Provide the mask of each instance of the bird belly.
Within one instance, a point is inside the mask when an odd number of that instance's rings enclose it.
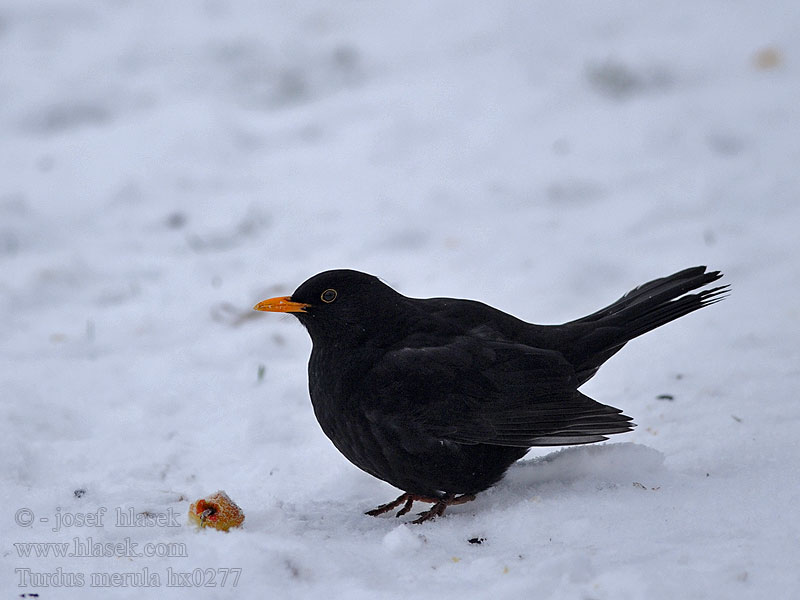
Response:
[[[335,414],[325,411],[317,411],[315,406],[315,413],[324,432],[343,455],[352,463],[366,472],[406,492],[432,497],[447,494],[475,494],[491,486],[501,479],[510,465],[526,453],[528,449],[478,444],[467,445],[420,435],[410,439],[408,429],[400,436],[394,428],[377,425],[359,412],[340,411]]]
[[[331,357],[314,351],[309,364],[309,389],[315,415],[323,431],[341,453],[352,463],[366,472],[406,492],[427,496],[439,496],[446,493],[459,494],[474,494],[491,486],[501,479],[510,465],[526,454],[527,448],[508,447],[483,444],[463,444],[431,436],[411,422],[381,412],[375,415],[365,408],[351,392],[354,386],[345,368],[328,370],[325,377],[320,376],[319,364],[330,361]]]

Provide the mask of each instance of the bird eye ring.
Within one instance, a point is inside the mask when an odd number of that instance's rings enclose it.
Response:
[[[336,290],[332,289],[327,289],[321,294],[321,298],[323,302],[329,303],[333,302],[336,298],[337,294]]]

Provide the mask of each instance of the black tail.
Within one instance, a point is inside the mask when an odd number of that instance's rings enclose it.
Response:
[[[706,267],[701,266],[684,270],[669,276],[652,281],[637,287],[609,306],[581,319],[568,323],[563,326],[573,328],[576,334],[567,357],[575,367],[582,383],[588,380],[604,362],[623,347],[625,343],[643,334],[694,311],[722,300],[729,289],[728,285],[711,288],[692,294],[686,293],[707,285],[721,278],[722,274],[718,271],[706,272]]]

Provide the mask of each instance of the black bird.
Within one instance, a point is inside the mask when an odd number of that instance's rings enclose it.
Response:
[[[588,316],[560,325],[533,325],[477,301],[446,298],[416,299],[401,295],[374,276],[351,270],[330,270],[311,277],[291,295],[257,303],[255,310],[293,313],[307,329],[314,343],[308,367],[310,395],[317,420],[339,451],[362,470],[404,491],[398,499],[366,513],[375,516],[402,506],[396,516],[408,513],[414,501],[434,503],[414,523],[442,515],[448,506],[465,502],[500,480],[510,465],[525,455],[530,447],[584,444],[606,440],[608,435],[630,431],[635,424],[618,409],[595,401],[577,390],[613,355],[634,338],[723,298],[729,286],[715,287],[688,294],[721,278],[721,273],[696,266],[637,287],[612,304]]]

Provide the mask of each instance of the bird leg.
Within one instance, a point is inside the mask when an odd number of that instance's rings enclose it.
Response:
[[[426,497],[409,493],[404,493],[395,500],[391,502],[381,505],[374,509],[366,512],[365,514],[372,516],[378,516],[394,509],[402,504],[406,504],[403,507],[395,516],[399,517],[410,511],[414,501],[420,501],[434,503],[438,502],[439,499],[435,498]]]
[[[471,494],[463,494],[459,496],[452,494],[446,494],[445,496],[437,500],[434,505],[427,511],[422,512],[412,523],[419,524],[426,521],[443,515],[448,506],[463,504],[475,499],[475,495]]]
[[[448,506],[462,504],[475,499],[475,496],[471,494],[463,494],[459,496],[452,494],[446,494],[442,497],[438,498],[418,495],[409,493],[404,493],[395,500],[391,502],[381,505],[374,509],[366,512],[367,515],[376,516],[383,514],[396,508],[402,504],[405,505],[394,515],[397,517],[404,515],[410,511],[414,502],[416,501],[432,503],[433,505],[429,510],[419,513],[419,517],[411,522],[417,524],[443,515]]]

